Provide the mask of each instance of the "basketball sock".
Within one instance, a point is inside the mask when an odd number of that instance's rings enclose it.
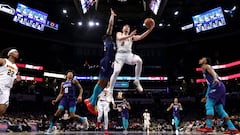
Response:
[[[236,129],[231,120],[227,120],[226,123],[229,129],[231,130],[235,130]]]
[[[212,128],[212,119],[208,119],[207,117],[206,121],[206,125],[208,128]]]
[[[49,128],[52,129],[54,125],[54,124],[58,118],[57,116],[53,116],[53,118],[51,122],[50,123]]]
[[[177,117],[174,117],[175,126],[175,130],[178,130],[179,120]]]
[[[206,106],[205,104],[206,108],[206,116],[207,114],[206,122],[206,126],[210,128],[212,128],[212,119],[214,115],[214,110],[215,100],[214,100],[210,98],[208,98],[206,102]]]
[[[96,84],[94,88],[92,96],[89,98],[91,104],[94,106],[96,105],[97,97],[102,91],[103,89],[100,85]]]

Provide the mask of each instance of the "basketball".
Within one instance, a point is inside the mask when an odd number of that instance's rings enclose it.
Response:
[[[152,25],[155,25],[155,23],[154,19],[150,18],[146,18],[144,21],[145,27],[149,29]]]

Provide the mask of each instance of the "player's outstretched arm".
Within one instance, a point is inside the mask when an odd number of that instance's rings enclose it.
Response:
[[[108,35],[112,35],[113,28],[114,22],[114,18],[116,15],[114,11],[113,11],[111,7],[110,11],[111,9],[111,15],[109,19],[108,27],[106,33]]]
[[[170,111],[172,109],[173,105],[173,103],[171,103],[171,104],[167,109],[167,111]]]
[[[140,35],[134,35],[133,37],[133,41],[138,41],[143,39],[150,34],[153,29],[155,26],[155,24],[153,25],[143,33]]]

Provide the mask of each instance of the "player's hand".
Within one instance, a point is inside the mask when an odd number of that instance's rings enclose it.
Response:
[[[207,98],[205,97],[201,99],[202,104],[203,103],[206,103]]]
[[[113,104],[113,108],[116,108],[116,104]]]
[[[110,10],[111,10],[111,15],[116,16],[118,15],[113,11],[112,7]]]
[[[213,82],[213,83],[217,83],[219,87],[221,85],[220,81],[218,79],[214,79]]]
[[[16,75],[16,81],[18,82],[22,80],[20,74],[20,73],[19,71]]]
[[[137,30],[136,29],[134,30],[130,33],[130,36],[132,36],[136,35]]]
[[[151,24],[151,27],[148,29],[152,30],[155,26],[155,21],[152,26]]]
[[[57,101],[56,100],[52,100],[52,105],[55,105]]]
[[[80,96],[79,95],[77,99],[77,103],[83,102],[82,101],[82,97]]]

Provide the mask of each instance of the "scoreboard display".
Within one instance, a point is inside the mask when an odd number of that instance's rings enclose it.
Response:
[[[17,6],[14,16],[13,21],[17,22],[21,24],[38,30],[43,31],[47,21],[48,14],[43,12],[29,7],[20,3],[18,3]]]

